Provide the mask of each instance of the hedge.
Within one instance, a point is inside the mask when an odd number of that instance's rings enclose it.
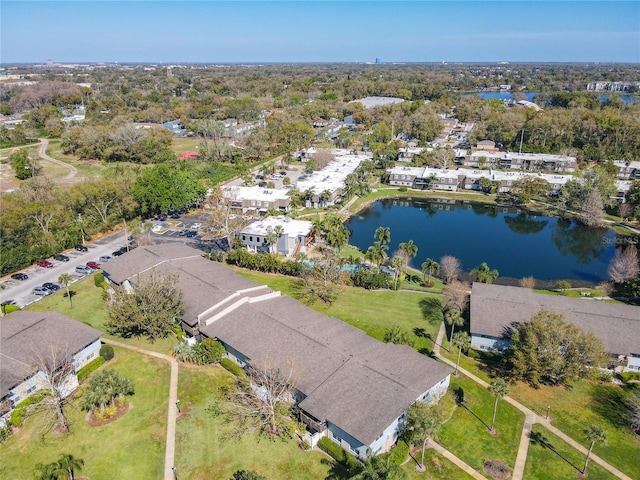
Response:
[[[640,372],[624,372],[619,375],[624,383],[628,383],[630,381],[637,380],[635,381],[640,381]]]
[[[21,307],[17,305],[5,305],[4,307],[3,305],[3,310],[4,314],[8,314],[12,312],[21,310]]]
[[[104,274],[100,272],[98,273],[97,273],[93,276],[94,284],[96,287],[100,287],[101,288],[103,283],[105,283],[105,281]]]
[[[10,421],[12,425],[19,426],[21,425],[24,419],[28,407],[36,404],[42,401],[45,396],[49,395],[49,392],[37,392],[16,405],[10,416]]]
[[[107,344],[102,344],[99,351],[100,356],[104,358],[105,362],[111,360],[114,356],[114,351],[112,346]]]
[[[344,466],[351,472],[358,470],[361,466],[361,462],[327,437],[322,437],[318,442],[318,447]]]
[[[247,375],[243,368],[238,365],[229,359],[227,358],[222,358],[220,361],[220,365],[228,371],[234,375],[238,377],[243,378],[247,377]]]
[[[86,378],[93,372],[105,363],[105,358],[99,355],[98,357],[80,369],[76,374],[79,382],[81,382]]]

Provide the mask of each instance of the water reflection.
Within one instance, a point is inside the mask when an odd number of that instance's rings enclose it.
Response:
[[[548,223],[548,220],[539,220],[538,217],[522,212],[515,216],[516,217],[508,216],[503,217],[505,222],[511,231],[520,234],[534,234],[542,231]]]
[[[608,230],[604,228],[586,228],[566,219],[558,219],[553,229],[553,234],[552,238],[554,243],[562,254],[567,255],[573,255],[580,264],[587,264],[598,258],[605,252],[606,248],[603,241],[607,234]]]

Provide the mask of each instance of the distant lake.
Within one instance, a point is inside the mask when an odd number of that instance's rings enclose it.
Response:
[[[484,99],[494,99],[507,100],[512,99],[512,92],[475,92],[461,95],[464,97],[473,95],[477,95]],[[612,93],[601,93],[600,98],[601,102],[605,102],[608,96],[619,96],[624,101],[625,105],[639,101],[640,98],[611,92]],[[538,92],[523,92],[528,101],[533,101],[534,96],[538,94]]]
[[[607,279],[607,267],[615,252],[615,232],[602,228],[587,228],[571,220],[538,215],[520,209],[449,200],[401,198],[379,200],[349,219],[346,225],[352,232],[349,243],[365,251],[374,241],[373,234],[379,226],[389,227],[391,232],[390,255],[397,251],[399,243],[412,239],[418,247],[418,254],[411,264],[418,269],[426,257],[439,261],[442,256],[451,255],[459,259],[466,272],[485,262],[493,269],[498,269],[500,276],[519,278],[532,276],[539,280],[573,279],[596,283]]]

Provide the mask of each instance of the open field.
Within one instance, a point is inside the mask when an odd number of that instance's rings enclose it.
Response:
[[[94,480],[131,479],[147,480],[161,478],[163,470],[166,424],[167,398],[169,386],[169,367],[166,362],[114,347],[116,357],[101,368],[113,368],[133,381],[136,393],[127,399],[131,407],[124,416],[107,425],[92,427],[84,421],[85,413],[78,408],[81,391],[77,392],[67,403],[66,409],[72,424],[70,432],[64,436],[50,432],[42,434],[41,429],[44,419],[39,415],[27,419],[23,428],[0,447],[1,468],[0,478],[23,479],[32,478],[31,473],[36,463],[49,463],[57,459],[61,453],[68,453],[85,461],[81,474]]]

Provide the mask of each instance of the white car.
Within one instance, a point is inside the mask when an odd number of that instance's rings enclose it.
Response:
[[[200,229],[202,227],[202,223],[195,223],[193,224],[192,224],[191,228],[196,229]]]

